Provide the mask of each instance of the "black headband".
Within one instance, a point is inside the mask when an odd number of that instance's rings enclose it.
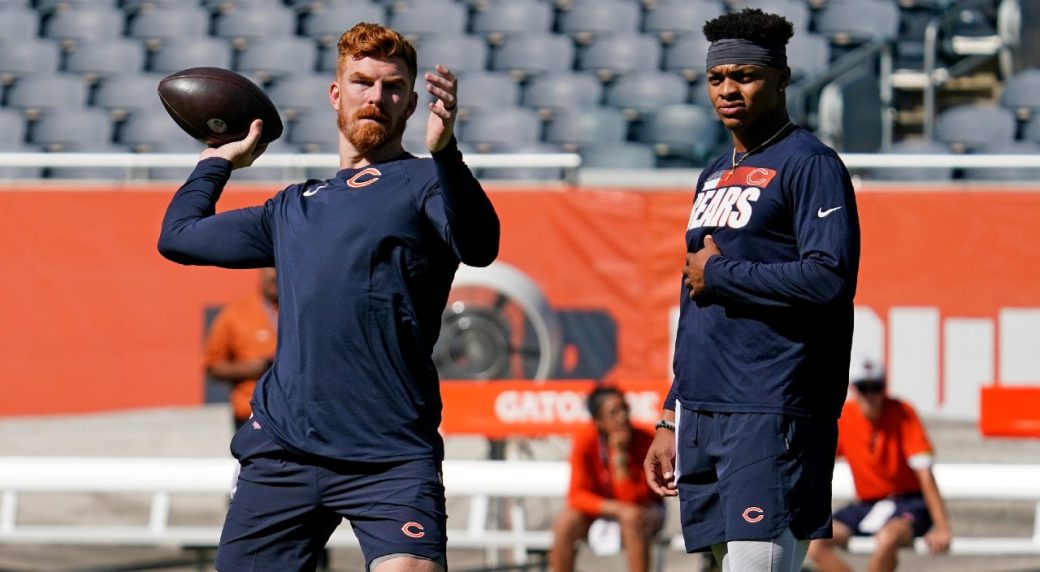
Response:
[[[785,43],[763,43],[744,39],[726,38],[713,41],[708,50],[706,61],[707,70],[719,65],[730,64],[739,64],[781,68],[787,67],[786,48]]]

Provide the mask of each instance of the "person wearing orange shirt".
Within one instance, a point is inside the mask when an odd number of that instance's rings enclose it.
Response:
[[[574,568],[577,542],[587,537],[593,522],[600,518],[614,520],[619,526],[630,572],[645,572],[649,566],[651,541],[663,524],[663,502],[651,490],[645,478],[642,464],[654,436],[650,431],[632,426],[629,417],[629,409],[621,392],[615,387],[600,387],[591,392],[586,402],[594,423],[584,427],[574,435],[570,460],[571,474],[566,504],[553,523],[554,542],[550,552],[550,565],[553,572],[571,572]]]
[[[259,287],[256,293],[233,302],[225,306],[213,321],[207,337],[205,348],[205,371],[211,377],[232,384],[229,398],[235,426],[239,427],[250,418],[252,393],[258,378],[268,369],[275,354],[278,310],[278,295],[275,268],[261,268],[259,272]]]
[[[832,547],[845,545],[851,536],[874,536],[877,545],[867,568],[872,572],[896,570],[898,548],[910,545],[915,537],[923,537],[933,553],[947,552],[950,544],[950,525],[944,502],[932,472],[933,449],[923,426],[912,406],[885,394],[886,382],[884,370],[880,363],[869,359],[855,362],[850,380],[854,398],[846,402],[839,420],[838,455],[845,457],[851,471],[858,501],[833,514],[833,538],[812,541],[808,554],[822,572],[843,572],[851,570]]]

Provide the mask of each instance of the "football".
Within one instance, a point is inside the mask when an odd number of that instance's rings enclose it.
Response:
[[[264,145],[281,137],[283,126],[277,109],[261,88],[249,79],[233,71],[215,67],[195,67],[172,73],[160,81],[157,90],[162,104],[177,124],[192,137],[212,147],[243,139],[247,134],[252,120],[260,119],[264,122],[260,143]]]

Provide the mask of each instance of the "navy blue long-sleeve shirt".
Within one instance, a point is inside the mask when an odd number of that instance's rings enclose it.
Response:
[[[453,277],[460,261],[473,266],[489,265],[498,254],[499,222],[491,202],[465,165],[454,141],[428,160],[407,156],[357,169],[343,169],[332,179],[291,185],[260,206],[215,213],[215,206],[232,170],[228,160],[203,159],[172,199],[163,222],[158,250],[176,263],[237,268],[276,266],[279,294],[278,346],[273,365],[257,384],[252,403],[255,418],[280,445],[298,453],[348,461],[393,461],[443,456],[439,381],[431,356]]]
[[[731,154],[720,156],[701,173],[685,237],[688,253],[702,249],[705,235],[711,234],[723,255],[710,258],[705,268],[705,290],[691,300],[685,287],[681,288],[680,314],[674,358],[675,377],[664,407],[672,409],[676,398],[688,409],[719,412],[760,412],[837,418],[846,395],[853,322],[853,302],[858,274],[860,239],[857,209],[851,179],[837,154],[804,129],[796,128],[775,143],[748,156],[736,170],[731,169]]]

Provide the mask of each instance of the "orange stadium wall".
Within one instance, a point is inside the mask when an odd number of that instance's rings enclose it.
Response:
[[[52,414],[199,404],[203,399],[203,376],[200,364],[205,311],[254,289],[253,272],[178,266],[162,259],[154,248],[163,211],[173,187],[55,188],[0,189],[0,361],[3,365],[0,415]],[[1040,242],[1035,235],[1040,215],[1040,193],[1000,189],[935,188],[894,191],[866,188],[858,194],[863,232],[863,254],[857,308],[856,352],[881,354],[889,363],[892,391],[911,400],[924,414],[977,419],[981,387],[1040,385]],[[691,202],[690,192],[579,188],[571,190],[494,188],[491,195],[504,223],[501,259],[532,278],[555,310],[608,316],[617,339],[610,367],[595,377],[610,380],[667,380],[683,250],[682,238]],[[257,204],[271,194],[269,189],[237,187],[224,194],[220,209]],[[585,377],[569,359],[562,377]]]

